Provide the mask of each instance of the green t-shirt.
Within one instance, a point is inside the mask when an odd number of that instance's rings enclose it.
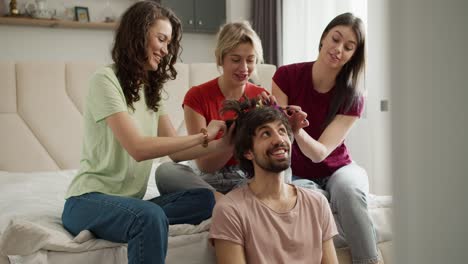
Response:
[[[140,92],[140,100],[134,104],[135,112],[127,107],[126,100],[113,66],[108,66],[98,70],[91,79],[85,107],[84,120],[84,137],[79,171],[69,187],[66,198],[92,192],[98,192],[113,195],[142,198],[145,194],[152,164],[152,160],[136,162],[120,144],[107,124],[105,119],[112,114],[120,112],[128,112],[134,121],[141,134],[145,136],[156,136],[159,116],[165,114],[161,103],[160,109],[157,113],[147,108],[143,91]]]

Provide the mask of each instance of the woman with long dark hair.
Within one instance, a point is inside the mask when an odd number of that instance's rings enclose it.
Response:
[[[163,84],[170,79],[174,79],[177,73],[174,66],[179,54],[181,35],[181,23],[174,13],[153,1],[139,1],[131,6],[123,15],[116,33],[112,56],[114,64],[98,69],[91,79],[84,114],[84,138],[79,172],[74,179],[68,189],[62,218],[64,227],[75,236],[83,230],[90,230],[96,237],[115,242],[128,243],[128,263],[164,263],[167,249],[169,224],[197,224],[211,216],[214,200],[213,193],[206,189],[194,189],[160,196],[148,201],[142,200],[146,190],[152,164],[152,159],[168,155],[175,160],[193,159],[228,144],[224,138],[214,140],[219,131],[225,131],[225,123],[221,121],[212,121],[195,134],[188,136],[178,137],[165,111],[161,96]]]
[[[364,102],[362,91],[358,87],[358,82],[365,66],[365,30],[361,20],[350,13],[344,13],[334,18],[325,29],[320,40],[318,57],[316,61],[287,65],[279,68],[273,78],[272,92],[280,105],[292,105],[289,110],[301,110],[291,116],[295,140],[292,153],[292,162],[293,182],[298,185],[320,190],[328,192],[332,211],[338,215],[337,223],[341,236],[349,245],[354,263],[378,263],[379,259],[374,228],[367,209],[367,200],[369,184],[365,170],[353,162],[344,143],[345,138],[353,125],[362,114]],[[304,111],[307,115],[301,115]]]

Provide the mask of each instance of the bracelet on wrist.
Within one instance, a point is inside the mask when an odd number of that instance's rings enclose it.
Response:
[[[204,148],[208,147],[208,132],[206,128],[202,128],[200,132],[201,133],[203,134],[204,138],[202,144],[202,145]]]

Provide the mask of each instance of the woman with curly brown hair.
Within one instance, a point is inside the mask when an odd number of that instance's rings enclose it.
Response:
[[[112,56],[114,64],[98,70],[91,79],[84,115],[84,138],[79,172],[72,182],[68,190],[62,218],[64,227],[74,235],[89,229],[96,237],[115,242],[128,243],[128,263],[164,263],[167,249],[169,224],[197,224],[211,216],[214,200],[213,193],[206,189],[196,189],[160,196],[148,201],[142,200],[146,190],[152,163],[152,159],[168,155],[175,160],[192,159],[227,144],[224,139],[213,140],[220,130],[225,131],[225,123],[221,121],[212,121],[197,134],[178,138],[161,101],[162,86],[167,80],[176,78],[177,73],[174,67],[179,52],[181,35],[181,26],[180,21],[173,12],[152,1],[140,1],[131,6],[123,15],[116,33]]]

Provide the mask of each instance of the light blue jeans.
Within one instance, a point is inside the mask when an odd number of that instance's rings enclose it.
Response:
[[[302,187],[315,190],[324,194],[330,202],[331,209],[335,217],[339,233],[334,239],[335,245],[338,247],[348,245],[350,249],[353,263],[358,264],[378,263],[379,257],[376,242],[376,236],[374,227],[368,211],[368,200],[369,185],[367,172],[354,162],[335,171],[330,177],[319,180],[315,182],[310,180],[293,176],[293,184]]]
[[[187,191],[174,193],[157,197],[149,201],[133,198],[116,196],[99,193],[90,193],[68,198],[65,204],[62,216],[63,225],[69,232],[75,236],[83,230],[89,230],[97,237],[113,242],[128,243],[127,253],[128,257],[128,263],[135,264],[161,264],[165,263],[168,241],[168,224],[197,224],[210,217],[214,206],[214,193],[206,189],[193,189]]]

